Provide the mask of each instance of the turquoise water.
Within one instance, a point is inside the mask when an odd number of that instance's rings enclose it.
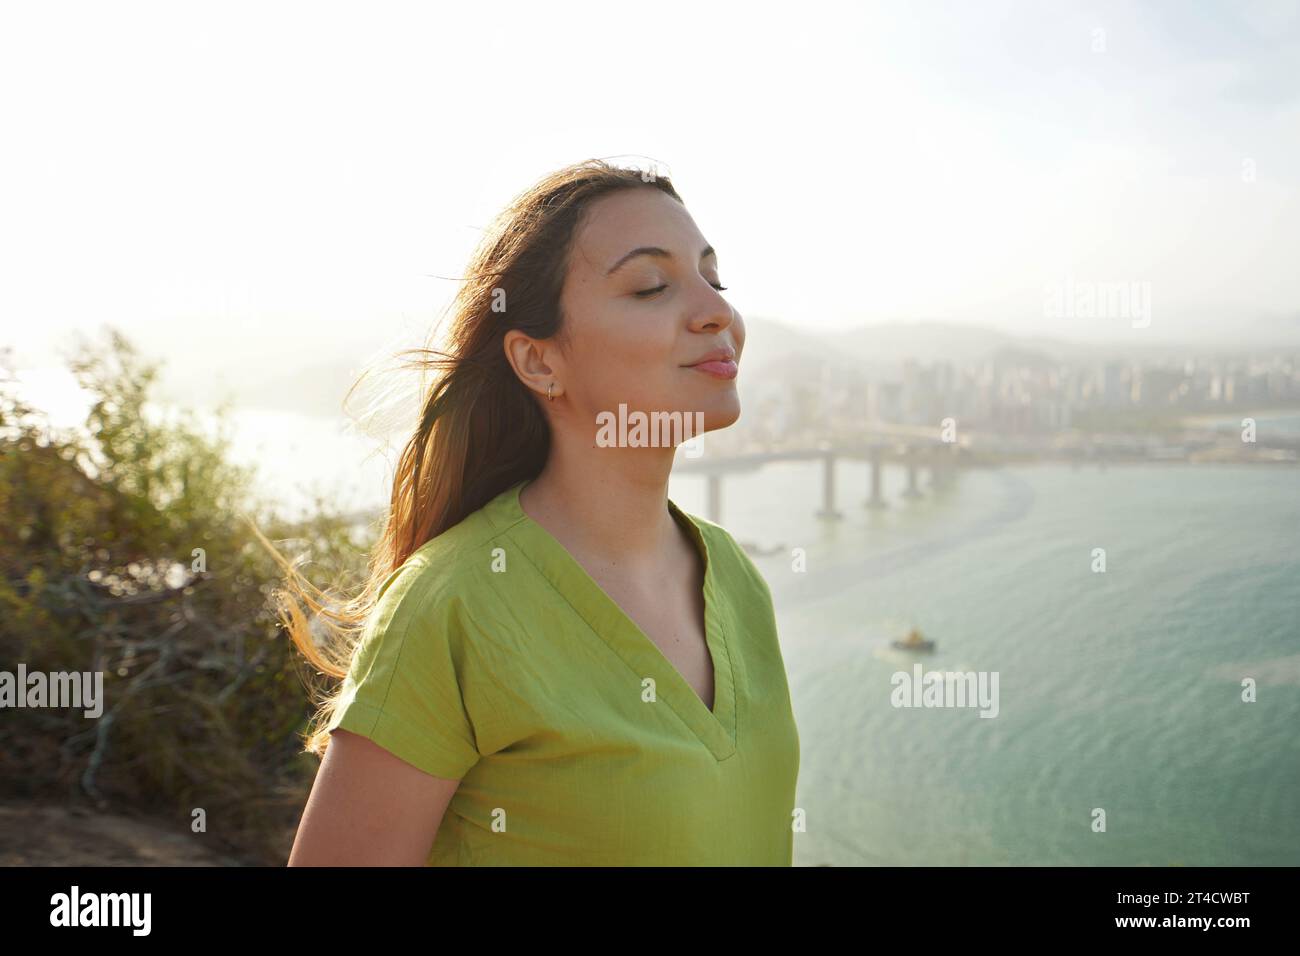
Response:
[[[799,804],[807,814],[807,832],[796,834],[796,865],[1298,865],[1300,854],[1300,471],[1286,466],[1142,465],[1076,469],[1055,465],[964,472],[954,485],[909,502],[901,499],[902,473],[886,471],[887,511],[866,510],[866,468],[843,462],[837,471],[839,522],[820,522],[821,476],[818,464],[779,464],[725,481],[722,523],[738,538],[785,549],[757,562],[772,587],[801,741]],[[894,708],[890,675],[911,669],[916,660],[927,670],[998,672],[1000,713],[989,720],[970,708]],[[912,623],[937,642],[937,653],[916,658],[887,648]],[[686,509],[704,514],[702,480],[674,476],[670,494]],[[1241,702],[1244,677],[1257,681],[1257,703]],[[791,570],[792,548],[806,549],[807,572]],[[1106,573],[1093,572],[1093,548],[1106,549]],[[1106,811],[1106,833],[1092,832],[1093,808]]]

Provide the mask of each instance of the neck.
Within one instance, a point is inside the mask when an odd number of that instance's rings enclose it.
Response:
[[[680,532],[667,506],[668,479],[675,453],[674,447],[636,448],[611,448],[567,441],[554,431],[550,455],[543,471],[522,490],[519,501],[523,511],[572,552],[580,553],[606,568],[627,572],[650,571],[661,567],[679,545]]]

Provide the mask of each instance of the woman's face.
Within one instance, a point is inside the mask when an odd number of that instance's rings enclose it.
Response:
[[[560,303],[567,327],[564,350],[548,349],[547,361],[564,390],[565,417],[595,425],[599,412],[610,412],[617,421],[620,402],[630,412],[680,412],[690,434],[728,426],[739,418],[740,409],[735,377],[726,377],[725,360],[719,376],[691,367],[716,350],[724,350],[738,363],[746,336],[741,318],[722,295],[717,258],[682,204],[657,188],[632,188],[603,197],[589,206],[577,230]]]

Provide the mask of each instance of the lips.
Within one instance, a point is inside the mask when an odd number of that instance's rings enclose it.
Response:
[[[735,363],[736,358],[736,354],[733,349],[726,347],[721,347],[712,350],[699,357],[695,362],[690,364],[688,367],[696,367],[703,363],[724,361]]]
[[[738,373],[738,367],[735,361],[728,359],[717,360],[700,362],[688,367],[716,377],[727,379],[734,379]]]

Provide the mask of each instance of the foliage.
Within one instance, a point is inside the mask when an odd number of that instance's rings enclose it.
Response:
[[[267,599],[282,573],[247,524],[251,519],[271,540],[309,548],[331,582],[355,583],[364,571],[363,557],[343,521],[322,512],[295,526],[282,521],[252,492],[253,472],[230,463],[224,428],[229,407],[218,410],[219,436],[207,436],[191,412],[170,422],[152,409],[148,396],[158,373],[119,332],[111,329],[106,347],[85,346],[69,366],[93,400],[83,429],[59,435],[40,412],[24,403],[9,382],[0,382],[0,656],[0,670],[36,672],[103,672],[103,714],[89,719],[79,707],[13,708],[0,720],[0,786],[11,796],[48,797],[162,814],[190,830],[195,809],[203,808],[207,831],[197,835],[249,860],[283,865],[315,768],[315,758],[301,753],[302,735],[313,710],[299,656],[279,626]]]

